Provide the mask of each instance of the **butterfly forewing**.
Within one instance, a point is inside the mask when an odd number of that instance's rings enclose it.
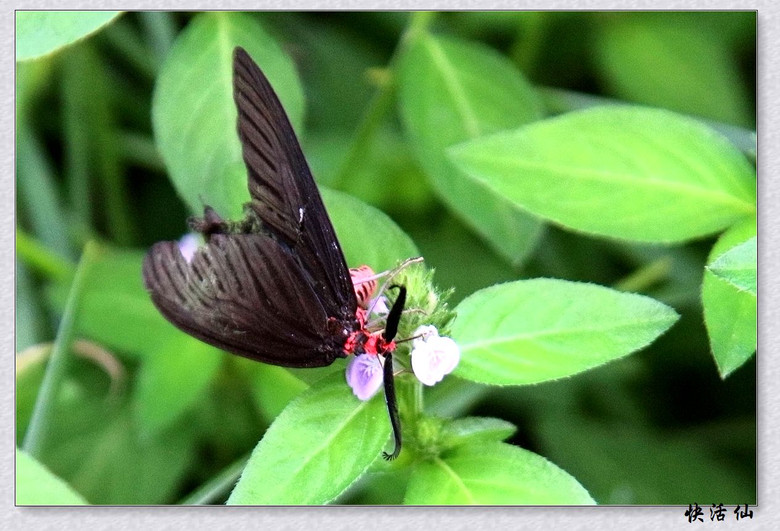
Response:
[[[215,230],[189,262],[183,257],[176,242],[161,242],[154,245],[145,258],[143,269],[144,282],[155,304],[164,316],[178,327],[203,341],[239,355],[276,365],[294,367],[316,367],[330,364],[337,357],[342,356],[346,338],[360,326],[355,316],[357,302],[344,257],[310,172],[286,114],[266,78],[244,50],[238,47],[234,54],[234,97],[238,110],[238,129],[248,173],[251,210],[263,225],[260,233],[249,233],[244,230]],[[208,220],[200,225],[213,230],[216,225]]]
[[[353,312],[357,305],[348,270],[342,251],[292,127],[282,106],[265,76],[244,49],[236,48],[234,55],[234,98],[238,111],[238,129],[248,173],[248,185],[251,198],[250,206],[262,221],[264,228],[289,245],[310,274],[320,297],[331,312],[338,313],[348,306]]]

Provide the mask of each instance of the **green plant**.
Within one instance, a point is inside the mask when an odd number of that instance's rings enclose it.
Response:
[[[17,422],[19,503],[157,504],[162,503],[313,504],[327,503],[414,504],[755,503],[755,379],[751,370],[756,341],[756,246],[755,135],[750,86],[740,82],[738,54],[754,54],[755,13],[590,14],[586,13],[367,13],[361,14],[135,13],[118,16],[68,16],[70,38],[62,39],[62,18],[45,13],[19,12],[17,41]],[[156,240],[180,238],[187,214],[200,214],[204,202],[237,219],[248,197],[231,96],[231,53],[236,44],[245,47],[268,75],[299,134],[350,266],[366,263],[379,271],[420,253],[442,289],[453,287],[451,335],[461,347],[461,365],[438,385],[428,388],[403,373],[398,381],[406,447],[396,462],[377,459],[390,433],[381,396],[360,403],[345,384],[342,363],[316,370],[287,370],[228,356],[174,329],[154,308],[140,281],[144,249]],[[613,100],[533,85],[527,80],[565,88],[595,78]],[[596,60],[568,62],[585,51],[594,48]],[[659,50],[658,41],[671,34],[675,45]],[[691,61],[702,79],[686,77]],[[110,19],[99,33],[74,42]]]

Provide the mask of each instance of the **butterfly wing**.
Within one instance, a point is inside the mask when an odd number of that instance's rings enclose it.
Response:
[[[234,98],[238,111],[238,128],[243,150],[243,156],[248,172],[248,183],[252,209],[262,221],[264,229],[287,244],[301,260],[311,277],[315,289],[329,312],[338,312],[348,306],[354,314],[357,303],[346,262],[310,171],[287,115],[266,77],[244,49],[237,47],[234,53]]]
[[[279,101],[261,70],[243,49],[237,47],[234,54],[234,97],[238,110],[238,129],[247,170],[252,212],[262,223],[262,233],[225,230],[214,211],[200,223],[209,229],[208,243],[198,251],[190,263],[183,257],[176,242],[161,242],[153,246],[145,258],[143,270],[144,282],[155,304],[164,316],[181,329],[206,342],[233,353],[275,365],[294,367],[314,367],[327,365],[343,354],[343,346],[350,333],[358,326],[355,315],[357,302],[343,254],[293,130]]]
[[[210,344],[250,359],[287,367],[315,367],[329,365],[339,355],[350,330],[334,328],[334,324],[348,321],[332,320],[321,304],[296,256],[282,244],[266,234],[216,234],[197,251],[189,263],[183,256],[176,242],[160,242],[154,245],[146,257],[143,267],[143,277],[154,303],[164,316],[182,330]]]

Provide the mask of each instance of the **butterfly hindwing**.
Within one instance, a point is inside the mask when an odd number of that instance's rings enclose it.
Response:
[[[245,357],[276,365],[294,367],[312,367],[328,365],[339,355],[344,339],[327,328],[328,316],[319,303],[307,276],[289,250],[269,236],[261,234],[216,234],[209,243],[198,250],[190,262],[185,261],[176,242],[161,242],[153,246],[144,261],[143,276],[155,304],[164,316],[179,328],[208,343]]]

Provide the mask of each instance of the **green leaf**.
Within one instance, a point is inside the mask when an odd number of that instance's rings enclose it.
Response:
[[[36,109],[41,102],[41,98],[51,86],[53,78],[55,74],[53,66],[54,60],[50,58],[39,60],[19,63],[16,64],[16,125],[18,129],[28,118],[28,114]],[[17,142],[21,141],[17,137]]]
[[[247,177],[236,127],[237,114],[232,93],[232,57],[235,46],[243,46],[263,70],[277,93],[294,126],[300,126],[303,107],[303,94],[292,62],[251,13],[212,13],[198,14],[176,40],[162,69],[154,92],[152,114],[155,139],[177,191],[194,213],[201,214],[205,202],[226,219],[238,219],[242,213],[242,204],[248,201]]]
[[[376,271],[388,270],[397,265],[398,261],[421,254],[414,243],[387,215],[355,198],[343,193],[329,189],[321,188],[322,197],[348,264],[353,267],[365,264],[370,266]]]
[[[16,505],[86,505],[89,503],[80,494],[75,491],[65,482],[28,454],[17,448],[16,453]]]
[[[446,148],[460,142],[505,129],[514,128],[537,119],[541,116],[536,95],[528,83],[510,62],[486,47],[460,40],[422,35],[410,43],[401,56],[398,73],[399,96],[402,118],[419,160],[438,195],[504,258],[515,264],[521,262],[534,245],[540,229],[539,221],[482,183],[469,178],[458,171],[445,156]]]
[[[307,148],[311,130],[323,128],[332,133],[346,132],[353,133],[364,113],[365,107],[371,99],[375,86],[366,82],[366,72],[387,60],[383,51],[373,46],[368,46],[351,31],[344,31],[344,27],[331,21],[326,17],[313,17],[304,12],[261,13],[262,21],[276,34],[284,36],[285,43],[294,43],[295,52],[304,52],[298,57],[305,66],[307,106],[306,118],[307,128],[306,132]],[[347,142],[340,144],[340,153],[344,155]]]
[[[142,438],[136,429],[128,409],[95,415],[81,431],[77,432],[71,428],[67,436],[62,437],[50,451],[45,461],[54,471],[67,480],[94,505],[150,504],[170,503],[195,455],[195,448],[186,429],[171,430],[164,437]]]
[[[721,377],[725,378],[751,358],[756,349],[757,333],[757,300],[756,295],[740,289],[730,282],[715,275],[710,269],[706,267],[702,287],[702,299],[705,321],[712,351]],[[732,228],[721,236],[710,253],[710,263],[731,249],[746,242],[756,236],[757,227],[755,218]]]
[[[754,295],[757,295],[757,281],[756,277],[757,261],[757,239],[754,237],[745,242],[735,246],[721,255],[707,267],[710,271],[720,278],[729,281],[740,290],[747,291]]]
[[[691,429],[664,430],[659,434],[647,426],[622,420],[611,423],[574,417],[555,418],[545,417],[534,425],[534,439],[545,455],[576,476],[600,504],[640,505],[687,505],[693,499],[702,506],[720,503],[731,505],[756,502],[755,468],[752,477],[738,466],[733,447],[721,448],[720,443],[746,440],[745,446],[755,452],[755,423],[750,423],[738,430],[724,430],[724,426],[712,426],[714,432],[708,436],[699,436]]]
[[[743,75],[735,53],[728,48],[723,36],[704,26],[701,20],[671,22],[667,17],[656,20],[638,20],[624,17],[620,19],[612,18],[595,33],[594,59],[605,83],[620,99],[665,108],[680,112],[751,127],[755,124],[755,112],[749,102]]]
[[[31,420],[39,389],[43,380],[52,346],[51,344],[35,345],[25,351],[17,353],[15,357],[16,379],[15,383],[16,391],[15,401],[16,443],[21,445]],[[62,387],[72,387],[71,382],[66,382]]]
[[[81,231],[89,231],[92,224],[102,224],[94,219],[104,215],[105,221],[104,229],[114,243],[127,246],[136,240],[135,228],[130,211],[131,200],[125,175],[125,163],[121,156],[122,144],[117,114],[121,106],[128,104],[113,91],[111,69],[100,56],[96,47],[90,43],[70,50],[61,56],[62,74],[62,127],[64,139],[64,178],[68,183],[70,203],[74,211],[71,215]],[[102,192],[100,210],[94,203],[95,187]]]
[[[244,373],[244,366],[235,362],[241,361],[258,366],[267,365],[233,355],[226,355],[216,377],[207,388],[207,396],[188,412],[181,423],[165,433],[170,434],[183,428],[192,430],[192,435],[196,437],[200,448],[209,448],[210,458],[208,462],[201,460],[197,465],[197,471],[207,474],[200,479],[209,478],[240,456],[246,457],[247,452],[257,444],[270,423],[259,417],[257,405],[253,399],[247,381],[252,375]],[[236,482],[225,487],[225,496]]]
[[[416,505],[471,505],[475,504],[498,505],[578,505],[595,503],[588,493],[572,476],[537,454],[505,443],[495,442],[461,446],[431,461],[425,461],[417,465],[410,479],[404,503]]]
[[[239,357],[235,357],[230,361],[237,365],[239,371],[249,379],[251,391],[257,406],[265,420],[269,423],[279,415],[290,402],[308,388],[307,384],[286,368],[270,365]]]
[[[30,231],[47,247],[64,258],[72,258],[76,256],[70,244],[67,217],[62,198],[58,193],[56,177],[43,145],[28,123],[26,115],[22,114],[17,121],[17,140],[16,144],[17,162],[16,168],[17,198],[17,208],[23,219],[29,223]]]
[[[386,211],[392,210],[397,215],[409,216],[430,208],[435,201],[435,197],[417,161],[412,148],[401,132],[389,126],[373,131],[372,138],[361,145],[363,149],[359,149],[359,160],[352,165],[344,161],[350,157],[354,134],[353,130],[339,132],[328,128],[312,131],[307,130],[305,147],[310,166],[319,184],[343,191],[373,206]],[[348,168],[345,172],[345,163]]]
[[[315,384],[287,407],[271,426],[253,452],[241,478],[229,498],[227,504],[276,505],[302,505],[327,503],[340,494],[361,475],[378,456],[388,437],[389,430],[381,394],[363,403],[352,395],[344,379],[344,375],[341,371]]]
[[[466,444],[476,445],[484,442],[503,441],[513,435],[518,429],[511,423],[498,418],[482,417],[465,417],[455,419],[445,424],[441,432],[443,446],[449,448]]]
[[[116,11],[18,11],[16,21],[16,61],[22,61],[36,58],[52,53],[93,33],[111,21],[121,13]]]
[[[136,408],[135,412],[142,436],[157,435],[177,421],[194,404],[205,395],[207,387],[218,370],[222,357],[220,350],[182,333],[177,333],[164,343],[156,346],[144,362],[138,376],[135,399]]]
[[[756,185],[754,169],[737,149],[717,133],[695,121],[662,110],[630,107],[596,107],[547,120],[513,131],[478,139],[452,148],[450,153],[457,166],[483,185],[529,211],[571,229],[608,237],[651,242],[678,242],[711,234],[755,213]]]
[[[466,414],[471,411],[488,396],[490,395],[492,390],[489,386],[457,378],[444,378],[443,380],[431,388],[425,389],[425,410],[427,414],[450,418]]]
[[[435,224],[409,225],[410,235],[421,250],[427,265],[435,269],[436,283],[441,286],[449,286],[454,288],[453,303],[457,302],[465,296],[478,290],[498,283],[517,279],[517,269],[489,249],[484,240],[480,239],[452,214],[445,212]],[[463,261],[452,257],[468,257],[468,268],[463,267]]]
[[[355,505],[367,506],[390,505],[402,506],[409,476],[411,471],[410,467],[401,465],[389,467],[385,466],[379,467],[372,467],[342,496],[338,498],[337,503],[350,506]]]
[[[461,350],[461,361],[454,374],[470,380],[500,385],[515,385],[536,383],[572,375],[629,354],[648,345],[677,321],[679,315],[674,310],[655,300],[641,295],[620,292],[597,285],[549,279],[533,279],[497,285],[472,294],[456,307],[457,317],[453,323],[451,333]]]
[[[70,360],[68,371],[57,396],[51,423],[46,427],[50,434],[42,450],[42,463],[93,504],[149,504],[170,503],[195,455],[192,435],[184,424],[160,437],[141,437],[131,417],[125,393],[116,393],[111,390],[109,375],[91,361],[86,361],[75,357]],[[17,428],[23,433],[42,379],[46,359],[40,354],[31,358],[20,358],[17,376],[17,387],[19,391],[19,413]]]
[[[43,313],[39,298],[39,292],[34,284],[31,273],[22,261],[18,257],[15,261],[15,322],[15,351],[18,353],[31,346],[51,338],[51,331],[47,326],[47,320]]]
[[[154,306],[143,285],[141,269],[144,253],[136,250],[122,250],[104,247],[89,272],[77,322],[79,332],[101,343],[130,354],[143,354],[152,350],[155,345],[166,342],[171,336],[182,334],[163,318]],[[55,307],[63,307],[69,285],[57,284],[52,286],[49,295]]]

